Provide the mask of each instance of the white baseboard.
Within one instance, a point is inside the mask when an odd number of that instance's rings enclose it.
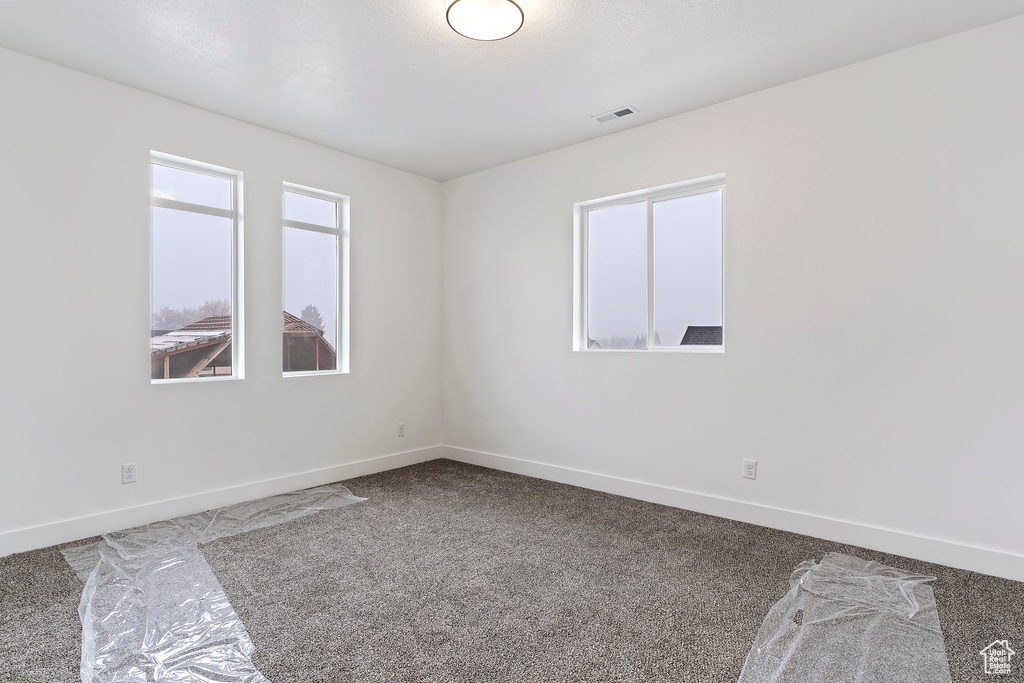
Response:
[[[443,458],[600,491],[838,542],[1024,582],[1024,556],[994,549],[981,547],[838,519],[825,517],[639,481],[490,453],[442,445]]]
[[[246,501],[353,478],[441,458],[441,446],[425,448],[381,456],[320,469],[162,501],[44,524],[0,533],[0,557],[14,553],[36,549],[98,535],[109,532]]]
[[[1013,553],[795,511],[700,493],[661,485],[452,446],[442,445],[376,457],[330,467],[198,494],[44,524],[0,533],[0,557],[218,507],[402,467],[443,457],[453,460],[609,493],[862,547],[1024,582],[1024,557]]]

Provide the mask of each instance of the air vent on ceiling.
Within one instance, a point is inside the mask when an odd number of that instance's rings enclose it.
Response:
[[[607,112],[602,114],[591,117],[602,123],[626,116],[635,113],[635,108],[629,106]]]

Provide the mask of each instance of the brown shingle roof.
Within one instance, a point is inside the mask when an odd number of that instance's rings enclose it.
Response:
[[[195,322],[180,329],[162,335],[151,337],[151,355],[157,357],[191,348],[229,339],[231,335],[232,317],[228,316],[211,316]],[[322,330],[294,315],[283,311],[283,330],[285,334],[294,337],[318,337],[326,353],[333,358],[336,350],[325,338]]]
[[[229,314],[222,316],[211,316],[190,324],[177,331],[190,332],[197,332],[230,331],[232,328],[232,318]]]
[[[322,330],[284,310],[283,314],[284,322],[284,332],[302,333],[322,335]]]

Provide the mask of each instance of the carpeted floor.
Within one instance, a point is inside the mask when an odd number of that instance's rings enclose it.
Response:
[[[79,665],[82,631],[77,610],[84,586],[59,551],[60,546],[0,558],[0,683],[72,683],[79,680]]]
[[[355,494],[370,498],[363,503],[201,546],[257,647],[253,661],[273,683],[358,682],[681,681],[736,681],[757,630],[769,608],[787,592],[789,572],[802,561],[836,551],[939,577],[933,584],[954,682],[1024,682],[1024,653],[1014,662],[1014,676],[985,676],[978,652],[995,639],[1009,639],[1011,647],[1024,652],[1024,584],[577,488],[441,460],[345,482]],[[0,559],[0,681],[76,681],[80,651],[77,605],[83,587],[55,547]]]

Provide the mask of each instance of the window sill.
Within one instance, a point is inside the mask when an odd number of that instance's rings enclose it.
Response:
[[[685,347],[656,347],[645,349],[597,349],[591,348],[581,349],[577,349],[576,352],[590,353],[643,353],[666,354],[683,354],[696,353],[700,354],[715,353],[725,353],[724,345],[713,346],[709,345],[703,346],[694,345]]]
[[[301,377],[320,376],[343,375],[349,374],[349,371],[339,370],[325,370],[323,371],[297,371],[282,373],[282,377],[286,378]]]
[[[239,380],[243,379],[242,377],[225,375],[224,376],[208,377],[184,378],[151,379],[151,385],[178,384],[200,384]]]

